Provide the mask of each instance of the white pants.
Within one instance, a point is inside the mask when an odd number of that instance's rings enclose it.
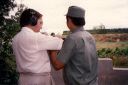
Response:
[[[55,84],[50,73],[40,74],[26,73],[20,73],[19,81],[19,85],[55,85]]]

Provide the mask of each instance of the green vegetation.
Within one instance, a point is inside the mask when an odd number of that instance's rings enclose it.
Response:
[[[111,58],[113,61],[113,65],[116,67],[128,67],[128,47],[120,48],[116,47],[118,48],[113,49],[107,48],[103,48],[97,51],[99,57],[102,58]]]
[[[123,33],[128,33],[128,28],[112,28],[110,29],[98,29],[88,30],[86,30],[92,34],[110,34]]]
[[[122,33],[128,33],[128,28],[112,28],[106,29],[105,25],[102,24],[98,26],[94,26],[92,30],[86,30],[89,32],[93,34],[109,34]]]
[[[13,36],[17,33],[20,29],[18,22],[19,17],[21,13],[24,9],[25,8],[24,5],[20,4],[22,5],[16,5],[16,3],[14,3],[14,0],[0,0],[0,85],[17,85],[18,73],[17,75],[16,68],[15,59],[13,54],[11,44]],[[17,10],[16,14],[11,16],[10,18],[9,16],[9,12],[15,8],[16,6]]]

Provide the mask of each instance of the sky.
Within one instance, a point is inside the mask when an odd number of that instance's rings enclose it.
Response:
[[[15,1],[19,4],[21,3],[26,5],[27,7],[32,8],[38,11],[42,14],[43,14],[43,19],[44,25],[43,23],[42,31],[45,31],[51,33],[51,32],[58,33],[62,34],[63,31],[68,30],[67,26],[66,25],[66,20],[64,15],[67,13],[68,9],[68,7],[74,5],[79,6],[85,9],[86,10],[85,15],[86,25],[84,26],[86,30],[87,29],[93,29],[94,26],[97,26],[102,24],[105,25],[106,28],[119,28],[128,27],[128,0],[17,0]]]

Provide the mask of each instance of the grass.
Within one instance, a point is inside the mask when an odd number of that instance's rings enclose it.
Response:
[[[117,47],[120,48],[128,47],[128,41],[124,42],[102,42],[98,41],[97,43],[96,41],[96,46],[97,50],[104,48],[108,48],[113,49]]]

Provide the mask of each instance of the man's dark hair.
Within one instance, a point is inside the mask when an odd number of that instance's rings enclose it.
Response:
[[[27,9],[23,11],[20,18],[20,26],[23,27],[30,24],[30,25],[35,26],[37,23],[38,19],[42,17],[42,14],[41,14],[35,10],[33,9]]]
[[[70,18],[71,19],[73,24],[77,26],[84,26],[85,24],[85,19],[83,18],[78,18],[74,17],[66,16],[68,22],[68,18]]]

